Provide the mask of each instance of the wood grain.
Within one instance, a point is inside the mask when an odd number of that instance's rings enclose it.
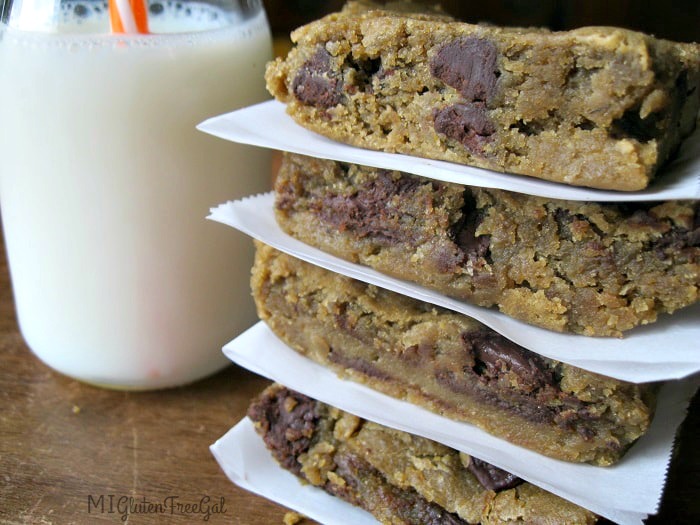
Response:
[[[268,383],[265,379],[233,366],[210,378],[186,387],[154,392],[135,393],[103,390],[74,381],[52,371],[34,357],[24,343],[17,327],[7,270],[4,246],[0,245],[2,256],[0,263],[0,524],[124,523],[117,512],[110,514],[108,503],[103,514],[93,506],[88,513],[89,496],[96,502],[101,494],[106,504],[110,494],[158,502],[169,496],[177,497],[179,503],[196,503],[208,495],[212,505],[224,497],[226,514],[212,514],[206,523],[260,525],[282,522],[285,509],[240,489],[228,481],[207,448],[244,415],[249,400]],[[130,514],[128,524],[176,523],[204,523],[202,514],[190,513],[178,515]]]

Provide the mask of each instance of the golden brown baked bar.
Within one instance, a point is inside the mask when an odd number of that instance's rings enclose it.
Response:
[[[596,515],[522,480],[494,466],[427,439],[391,429],[356,417],[279,385],[272,385],[254,401],[247,412],[270,451],[280,464],[303,480],[370,512],[382,523],[397,525],[449,525],[468,524],[545,523],[576,525],[596,523]]]
[[[348,260],[364,264],[382,272],[432,288],[444,294],[487,307],[495,307],[509,316],[552,330],[600,336],[617,336],[636,326],[656,321],[658,315],[696,303],[700,286],[700,202],[678,201],[629,204],[603,204],[545,199],[505,191],[450,184],[401,173],[286,154],[275,185],[277,221],[286,232],[304,242]]]
[[[454,21],[448,17],[368,8],[363,3],[350,2],[346,9],[293,31],[295,46],[286,58],[269,63],[266,75],[268,90],[287,105],[288,112],[299,124],[334,139],[365,148],[410,154],[550,180],[574,185],[625,191],[643,189],[694,127],[700,95],[700,45],[674,43],[624,29],[608,27],[587,27],[566,32],[473,25]]]
[[[616,462],[633,442],[647,430],[653,413],[656,385],[638,385],[609,378],[540,356],[513,343],[471,318],[334,273],[292,257],[258,242],[252,287],[259,315],[278,336],[298,352],[346,377],[397,398],[409,401],[452,419],[470,422],[498,437],[558,459],[606,465]]]

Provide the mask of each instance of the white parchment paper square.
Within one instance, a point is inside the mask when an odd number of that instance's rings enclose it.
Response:
[[[251,420],[246,417],[209,448],[228,478],[240,487],[274,501],[284,506],[297,511],[321,523],[329,525],[374,525],[378,523],[371,514],[340,499],[332,496],[320,489],[309,484],[303,484],[293,475],[279,466],[266,448],[262,440],[256,433]]]
[[[309,484],[302,484],[297,478],[277,464],[255,431],[251,420],[244,418],[209,448],[227,477],[239,487],[264,497],[303,514],[325,525],[377,525],[378,521],[369,513],[327,493]],[[610,516],[615,516],[618,523],[638,525],[647,515],[630,512],[624,512],[611,509]]]
[[[372,421],[435,440],[491,463],[545,489],[619,523],[639,524],[648,514],[656,512],[662,493],[676,429],[685,416],[687,404],[700,383],[700,377],[670,382],[663,386],[659,395],[656,415],[650,429],[628,452],[618,464],[605,468],[556,460],[514,445],[493,436],[469,424],[454,421],[408,403],[387,396],[358,383],[339,379],[332,371],[302,356],[279,340],[264,323],[260,322],[224,347],[225,355],[239,365],[309,396]]]
[[[211,210],[209,218],[235,228],[286,253],[338,273],[465,314],[481,322],[520,345],[544,356],[611,377],[634,382],[645,382],[681,378],[700,371],[700,303],[670,315],[661,316],[658,322],[633,329],[622,339],[589,337],[573,334],[558,333],[529,325],[511,318],[493,309],[488,309],[450,298],[414,284],[384,275],[370,268],[342,260],[296,240],[282,231],[275,220],[273,208],[274,195],[270,193],[223,204]]]
[[[285,111],[285,104],[272,100],[209,119],[197,126],[199,130],[230,141],[302,154],[309,156],[388,169],[398,170],[439,180],[468,185],[501,189],[552,198],[584,201],[615,202],[700,198],[700,129],[685,141],[673,163],[663,168],[663,174],[656,177],[648,189],[636,192],[619,192],[582,188],[540,180],[534,178],[503,173],[441,161],[363,149],[339,143],[307,130],[294,122]]]

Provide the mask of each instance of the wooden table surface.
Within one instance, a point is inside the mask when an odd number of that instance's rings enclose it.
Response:
[[[111,523],[148,524],[191,523],[260,525],[281,524],[286,509],[238,488],[225,477],[208,448],[244,415],[249,401],[269,382],[234,365],[215,376],[186,387],[154,392],[131,393],[98,389],[67,378],[51,370],[33,356],[20,335],[16,321],[4,247],[0,239],[0,524],[30,524]],[[225,513],[212,514],[206,523],[198,513],[177,515],[131,514],[125,522],[119,513],[101,513],[93,507],[88,514],[89,496],[96,502],[101,494],[108,501],[109,495],[133,497],[158,503],[173,495],[181,503],[199,503],[203,497],[209,497],[212,506],[223,498]]]
[[[286,509],[239,489],[228,481],[207,448],[243,416],[249,400],[267,384],[266,380],[233,366],[210,378],[186,387],[156,392],[134,393],[103,390],[80,383],[53,372],[34,357],[24,343],[17,327],[4,247],[0,236],[0,524],[128,523],[132,524],[191,523],[264,525],[281,524]],[[685,424],[660,515],[650,519],[648,523],[700,523],[700,459],[696,451],[700,412],[700,400],[696,398],[689,418]],[[169,497],[176,497],[178,502],[195,504],[207,496],[211,504],[223,501],[225,513],[211,514],[207,523],[201,514],[131,514],[123,519],[119,513],[110,513],[107,502],[110,495],[160,502]],[[89,506],[90,498],[96,503],[104,495],[105,513]]]

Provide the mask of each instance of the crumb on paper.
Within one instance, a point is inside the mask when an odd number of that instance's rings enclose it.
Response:
[[[288,511],[284,516],[283,521],[285,525],[296,525],[307,521],[307,517],[299,513],[292,511]]]
[[[78,414],[81,412],[81,408],[77,405],[73,405],[72,409],[72,413],[74,414]]]

